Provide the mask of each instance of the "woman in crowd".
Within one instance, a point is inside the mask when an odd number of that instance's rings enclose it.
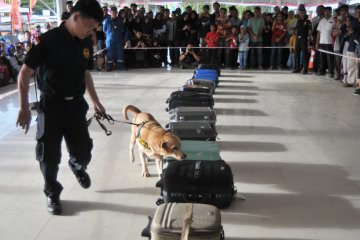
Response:
[[[276,19],[273,24],[272,29],[272,40],[271,38],[272,43],[272,47],[270,65],[270,69],[283,68],[282,63],[282,47],[285,46],[287,33],[287,26],[283,19],[283,15],[280,11],[276,16]]]

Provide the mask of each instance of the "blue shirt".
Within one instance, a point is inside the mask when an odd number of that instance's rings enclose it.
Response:
[[[106,42],[118,42],[119,40],[123,40],[123,33],[124,27],[123,22],[120,18],[116,18],[114,19],[110,16],[104,20],[103,25],[103,31],[106,35]]]

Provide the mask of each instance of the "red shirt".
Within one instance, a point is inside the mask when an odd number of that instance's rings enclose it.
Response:
[[[283,22],[281,23],[276,22],[275,25],[274,29],[273,30],[272,37],[271,41],[273,42],[277,42],[276,39],[283,35],[283,34],[287,32],[287,24]]]
[[[205,39],[206,39],[207,45],[210,48],[217,47],[218,43],[219,36],[218,35],[216,32],[210,32],[212,31],[208,32]]]
[[[229,40],[228,41],[230,47],[233,48],[237,48],[238,46],[237,35],[239,34],[235,34],[231,33],[228,37]]]

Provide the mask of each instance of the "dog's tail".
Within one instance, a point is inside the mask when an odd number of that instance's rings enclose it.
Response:
[[[128,111],[132,112],[135,115],[141,112],[138,108],[132,105],[126,105],[128,106],[124,107],[122,112],[125,119],[128,120],[129,120],[128,115]]]

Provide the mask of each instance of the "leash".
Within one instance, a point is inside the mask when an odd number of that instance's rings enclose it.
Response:
[[[95,119],[108,137],[109,136],[112,134],[112,131],[109,131],[101,121],[102,121],[106,120],[110,125],[114,125],[115,122],[124,123],[132,125],[136,125],[138,127],[144,124],[142,123],[138,123],[140,124],[130,122],[117,120],[115,119],[110,115],[105,113],[95,112],[93,116],[87,120],[87,125],[90,126],[90,123],[91,125],[93,119]]]

